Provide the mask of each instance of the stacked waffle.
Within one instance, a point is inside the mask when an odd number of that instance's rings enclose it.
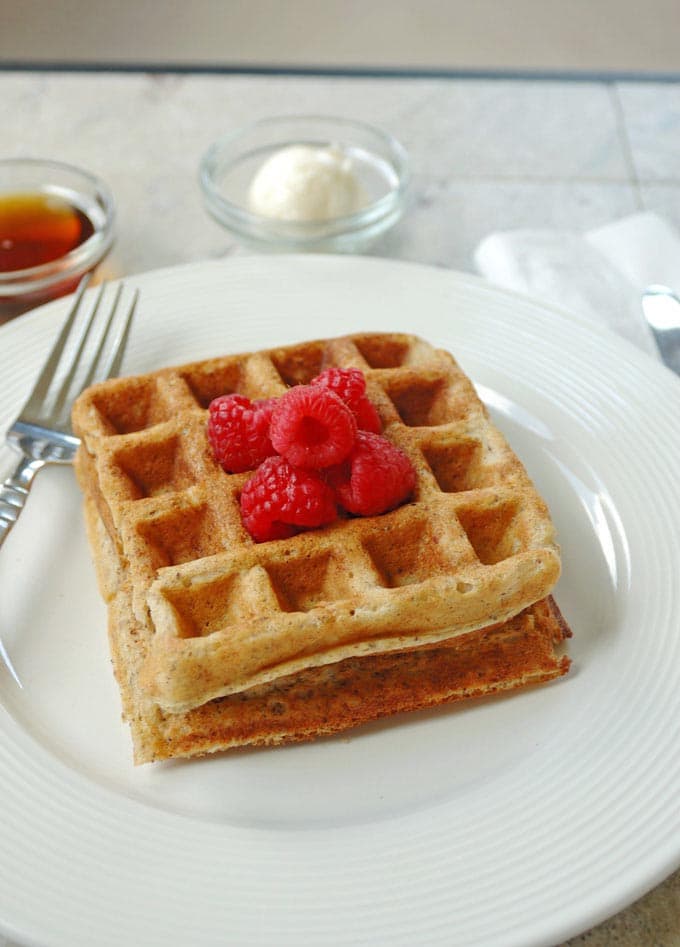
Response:
[[[569,632],[549,595],[559,575],[560,560],[548,511],[516,456],[490,420],[471,383],[451,357],[412,335],[366,334],[214,359],[88,388],[75,404],[72,423],[82,442],[75,467],[85,494],[88,530],[103,595],[109,607],[109,633],[114,665],[138,762],[202,754],[243,744],[273,744],[336,732],[380,716],[548,680],[565,673],[569,665],[557,646]],[[239,495],[250,473],[227,474],[214,460],[206,435],[207,408],[212,398],[234,391],[253,400],[278,396],[295,384],[305,384],[328,366],[361,368],[387,437],[409,456],[418,477],[412,500],[382,516],[349,518],[285,539],[255,544],[240,521]]]

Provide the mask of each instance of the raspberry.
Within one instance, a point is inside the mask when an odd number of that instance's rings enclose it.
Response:
[[[295,466],[318,469],[339,463],[348,455],[353,445],[357,427],[353,414],[335,393],[320,386],[294,386],[279,398],[272,414],[270,429],[271,442],[275,450]]]
[[[275,399],[251,402],[248,398],[237,394],[219,396],[210,403],[207,433],[215,459],[228,472],[239,472],[254,469],[266,458],[275,454],[269,435],[270,420],[275,404]]]
[[[282,457],[270,457],[264,461],[242,489],[240,504],[243,523],[253,539],[257,542],[290,537],[302,529],[326,525],[336,519],[337,511],[333,491],[317,473],[293,466]]]
[[[350,409],[354,415],[359,429],[380,433],[382,427],[377,411],[366,395],[366,384],[364,374],[358,368],[344,368],[332,367],[323,371],[310,382],[311,385],[324,387],[334,392]]]
[[[359,401],[354,409],[354,413],[358,429],[376,434],[382,433],[382,424],[377,411],[373,403],[366,396]]]
[[[332,367],[323,371],[310,381],[311,385],[324,387],[332,391],[352,409],[365,396],[366,386],[365,378],[362,372],[356,368],[346,368]]]
[[[415,471],[407,455],[383,436],[368,432],[358,431],[355,446],[344,464],[338,466],[329,471],[327,479],[335,489],[340,503],[350,513],[365,516],[378,515],[396,507],[404,501],[414,489],[416,481]]]

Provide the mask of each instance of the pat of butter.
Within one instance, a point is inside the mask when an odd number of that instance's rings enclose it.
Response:
[[[265,217],[289,221],[324,221],[354,213],[367,203],[368,199],[355,174],[351,158],[337,146],[319,147],[292,145],[274,153],[263,164],[254,177],[250,186],[248,201],[250,210]]]

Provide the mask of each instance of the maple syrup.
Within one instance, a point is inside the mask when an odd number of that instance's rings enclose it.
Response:
[[[45,264],[61,258],[85,242],[96,231],[93,222],[80,208],[61,197],[49,193],[31,192],[0,195],[0,272],[11,272]]]

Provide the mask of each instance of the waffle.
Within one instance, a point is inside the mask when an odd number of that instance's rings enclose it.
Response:
[[[111,574],[103,586],[110,607],[114,661],[130,719],[143,703],[165,720],[211,716],[215,707],[235,706],[312,675],[318,687],[331,687],[339,666],[358,678],[370,673],[363,661],[403,662],[405,655],[460,641],[519,616],[539,626],[545,641],[553,642],[559,625],[544,604],[539,620],[526,610],[549,595],[559,575],[560,558],[549,513],[521,464],[487,414],[472,385],[451,356],[410,335],[364,334],[203,361],[128,379],[116,379],[88,389],[74,405],[73,425],[81,440],[75,468],[92,509],[90,536],[100,568]],[[205,433],[208,403],[219,394],[238,392],[254,399],[279,395],[290,385],[305,383],[329,365],[360,367],[384,426],[384,434],[409,455],[418,475],[413,500],[380,517],[342,518],[331,526],[274,542],[254,544],[241,523],[237,498],[249,474],[227,474],[214,462]],[[507,675],[508,687],[533,679],[530,661],[521,673]],[[309,732],[330,732],[310,715]],[[549,677],[563,672],[563,664],[554,657]],[[156,749],[138,755],[153,759],[168,754]],[[244,741],[219,737],[220,746]],[[213,748],[208,737],[200,752]]]
[[[272,746],[312,740],[354,728],[380,718],[473,698],[480,698],[545,682],[568,673],[569,657],[559,654],[559,646],[571,633],[551,596],[538,602],[504,624],[438,644],[403,652],[389,652],[311,668],[180,713],[164,713],[139,686],[139,670],[153,634],[151,624],[135,619],[129,573],[101,519],[93,499],[87,498],[85,504],[88,533],[94,554],[100,588],[109,610],[109,639],[114,671],[120,688],[124,716],[130,726],[136,764],[204,755],[243,746]]]

